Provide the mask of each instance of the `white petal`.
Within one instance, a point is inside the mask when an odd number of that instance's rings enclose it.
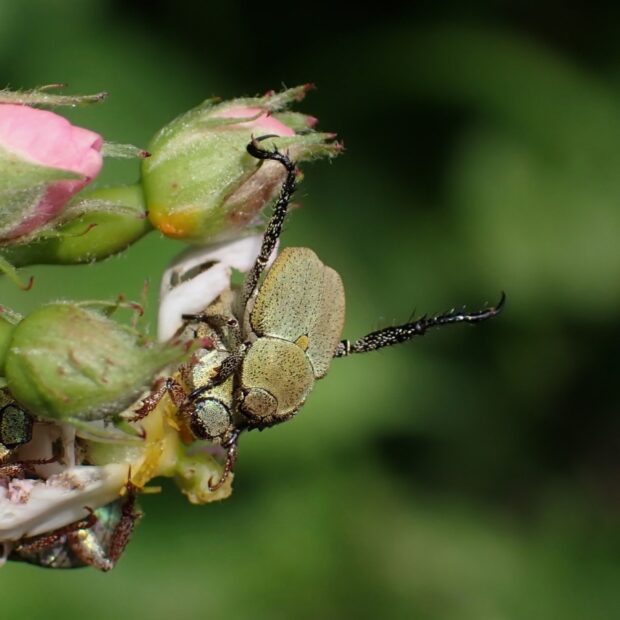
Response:
[[[117,499],[128,478],[128,465],[113,464],[102,467],[84,466],[72,467],[45,480],[19,480],[27,500],[20,503],[11,500],[12,493],[11,483],[5,488],[0,488],[0,541],[12,541],[48,532],[79,520],[88,515],[87,507],[94,510]]]
[[[160,288],[160,304],[158,322],[158,337],[161,342],[172,337],[182,324],[182,315],[201,312],[224,291],[230,287],[232,268],[242,272],[248,272],[258,256],[263,238],[263,235],[255,235],[238,240],[211,246],[192,249],[183,253],[177,257],[163,275]],[[209,263],[215,263],[189,280],[184,279],[187,273]],[[275,258],[275,251],[271,258]]]

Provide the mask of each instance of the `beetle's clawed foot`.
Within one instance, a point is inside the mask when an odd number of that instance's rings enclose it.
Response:
[[[282,137],[277,134],[266,134],[256,137],[252,136],[250,145],[247,146],[252,148],[253,150],[257,150],[262,153],[269,153],[269,151],[260,147],[259,143],[269,139]],[[279,152],[277,147],[275,144],[271,152],[275,153]],[[256,157],[264,157],[264,155],[257,155],[253,153],[249,153]]]
[[[290,172],[295,173],[295,164],[292,162],[287,154],[281,153],[275,145],[272,150],[264,149],[260,144],[260,142],[270,138],[282,137],[280,136],[270,134],[252,138],[251,142],[246,147],[247,152],[253,157],[260,160],[274,160],[279,162]]]
[[[490,316],[495,316],[502,312],[505,306],[506,302],[506,293],[503,291],[501,291],[500,299],[496,306],[490,308],[489,311],[491,313]]]
[[[453,309],[442,315],[438,315],[429,319],[425,315],[420,321],[433,322],[439,324],[445,324],[453,322],[462,322],[475,323],[484,321],[494,317],[501,313],[505,307],[506,299],[506,294],[502,291],[499,301],[495,306],[491,306],[482,310],[468,313],[465,307],[458,309]]]
[[[223,447],[227,448],[227,453],[225,465],[219,480],[215,483],[213,483],[213,478],[209,479],[208,486],[210,491],[214,492],[223,486],[233,469],[236,462],[238,451],[238,439],[241,431],[235,432],[231,438]]]

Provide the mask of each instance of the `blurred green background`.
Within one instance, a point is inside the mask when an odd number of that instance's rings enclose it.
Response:
[[[614,380],[619,368],[620,291],[620,9],[614,4],[516,3],[444,2],[398,9],[387,1],[370,12],[311,2],[298,6],[179,0],[0,0],[0,84],[18,88],[59,81],[70,83],[70,92],[110,91],[107,103],[68,114],[112,140],[145,145],[158,127],[208,96],[232,97],[312,81],[319,87],[300,107],[343,138],[348,151],[334,162],[309,165],[300,194],[304,207],[289,220],[283,243],[310,246],[344,277],[348,302],[346,336],[353,337],[420,312],[435,312],[465,303],[476,309],[508,292],[505,315],[483,326],[446,329],[406,346],[336,363],[293,422],[242,438],[233,498],[216,506],[190,507],[170,485],[162,495],[144,497],[145,518],[116,570],[106,575],[89,570],[60,572],[9,563],[0,572],[0,608],[3,618],[311,618],[411,618],[424,620],[613,619],[620,617],[620,421]],[[1,303],[25,312],[48,299],[138,296],[145,278],[152,281],[151,322],[159,274],[180,246],[151,234],[123,256],[95,266],[37,268],[35,288],[24,294],[4,279],[0,284]],[[135,180],[136,162],[108,162],[101,183]]]

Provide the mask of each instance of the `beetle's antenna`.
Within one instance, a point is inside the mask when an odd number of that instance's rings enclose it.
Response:
[[[253,138],[246,148],[250,155],[261,160],[271,160],[279,162],[285,167],[287,174],[263,237],[260,252],[252,268],[247,274],[244,285],[242,302],[244,308],[256,288],[259,279],[274,249],[282,230],[283,223],[286,217],[291,198],[296,189],[296,165],[287,155],[280,152],[275,147],[272,151],[263,149],[258,142],[271,136],[263,136],[258,138]]]
[[[475,312],[467,313],[462,310],[458,311],[453,309],[443,314],[430,317],[424,316],[415,321],[398,326],[390,327],[375,331],[352,343],[346,339],[340,342],[333,357],[343,357],[355,353],[364,353],[407,341],[417,336],[423,336],[429,329],[457,323],[478,323],[497,316],[503,309],[506,301],[506,296],[503,291],[497,305]]]
[[[241,430],[236,430],[226,444],[227,452],[226,461],[220,479],[214,484],[212,484],[212,478],[209,480],[208,485],[210,491],[213,492],[217,491],[224,483],[233,469],[237,458],[238,450],[238,440]]]

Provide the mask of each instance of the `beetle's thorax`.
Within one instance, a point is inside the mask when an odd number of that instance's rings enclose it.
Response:
[[[303,349],[296,344],[279,338],[260,337],[252,344],[244,358],[239,379],[239,387],[242,396],[239,405],[240,412],[247,418],[251,426],[265,427],[288,419],[301,407],[314,384],[314,374],[310,362]]]

